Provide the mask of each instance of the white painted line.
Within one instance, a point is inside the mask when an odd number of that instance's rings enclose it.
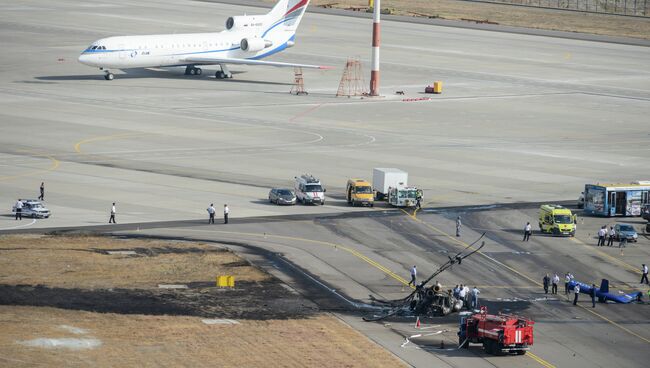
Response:
[[[36,223],[36,219],[32,219],[32,222],[27,224],[20,225],[12,227],[4,228],[0,228],[0,230],[8,230],[21,228],[30,226]]]
[[[91,349],[99,346],[103,343],[97,339],[88,339],[66,338],[38,338],[33,340],[23,341],[17,342],[25,346],[46,348],[50,349],[55,348],[65,348],[73,350],[87,349]]]
[[[88,330],[67,325],[61,325],[58,327],[74,334],[87,334],[88,332]]]
[[[159,283],[158,288],[165,289],[188,289],[188,286],[183,284],[160,284]]]
[[[134,251],[108,251],[106,252],[110,255],[136,255],[138,254]]]

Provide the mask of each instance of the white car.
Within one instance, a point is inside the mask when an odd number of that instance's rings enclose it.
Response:
[[[43,206],[43,205],[40,201],[36,200],[26,199],[28,200],[20,200],[23,204],[22,211],[22,216],[26,217],[41,218],[46,218],[50,217],[50,210]],[[16,210],[16,206],[14,205],[11,211],[15,214]]]

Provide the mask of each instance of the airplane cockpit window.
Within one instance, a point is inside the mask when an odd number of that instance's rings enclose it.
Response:
[[[94,50],[97,49],[98,46],[94,46],[90,49]]]

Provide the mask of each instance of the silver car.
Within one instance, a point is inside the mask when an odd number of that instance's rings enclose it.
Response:
[[[293,190],[285,188],[272,188],[269,193],[269,202],[274,203],[280,205],[296,205],[296,196]]]
[[[50,210],[43,206],[41,201],[30,199],[20,201],[23,203],[22,212],[22,216],[26,217],[39,218],[46,218],[50,217]],[[14,205],[11,211],[15,214],[16,210],[16,206]]]

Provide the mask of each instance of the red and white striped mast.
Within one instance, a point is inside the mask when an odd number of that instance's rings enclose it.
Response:
[[[380,36],[380,0],[374,0],[373,13],[373,25],[372,48],[372,64],[370,84],[370,96],[379,96],[379,75],[380,67],[379,58]]]

